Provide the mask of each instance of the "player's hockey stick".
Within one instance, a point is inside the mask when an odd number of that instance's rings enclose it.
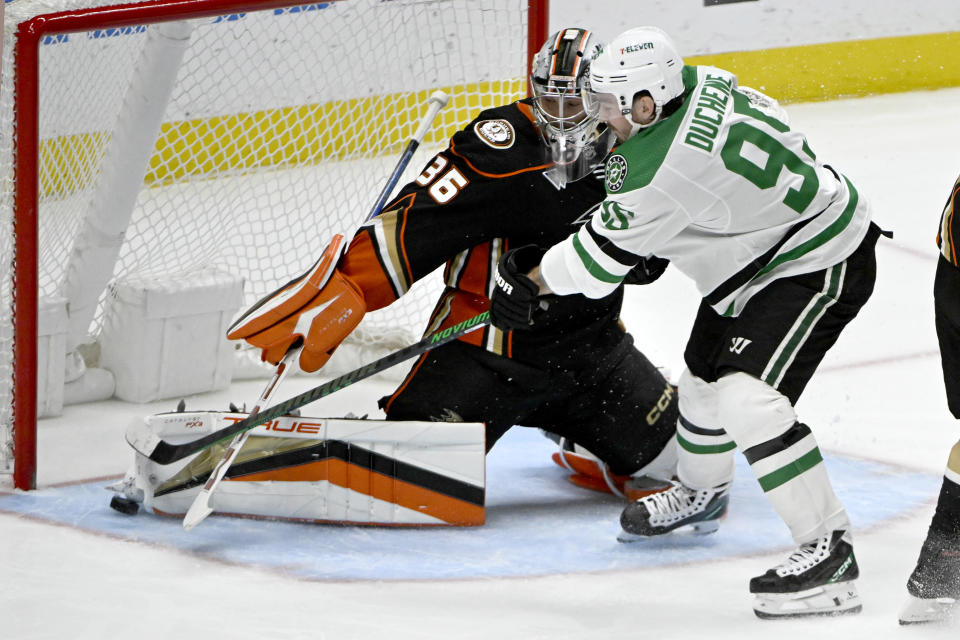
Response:
[[[248,431],[277,417],[284,415],[393,366],[489,324],[489,312],[485,311],[451,327],[432,333],[414,344],[389,354],[368,364],[299,394],[201,438],[181,444],[175,444],[159,439],[144,422],[135,423],[127,430],[126,441],[138,452],[159,464],[170,464],[237,435]]]
[[[449,97],[442,91],[436,91],[429,97],[427,112],[421,120],[414,136],[410,139],[371,210],[364,221],[368,221],[379,215],[391,192],[397,183],[413,155],[425,136],[437,114],[448,103]],[[245,442],[248,432],[244,431],[237,434],[214,469],[201,491],[194,500],[183,521],[184,529],[189,530],[204,520],[213,510],[210,504],[211,495],[217,488]],[[293,359],[289,352],[278,365],[277,371],[251,415],[251,417],[279,383]],[[292,349],[298,355],[301,348]],[[349,246],[349,239],[344,246]]]

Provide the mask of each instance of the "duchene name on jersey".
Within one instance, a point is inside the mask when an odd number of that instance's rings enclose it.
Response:
[[[712,153],[718,135],[721,129],[731,95],[733,79],[711,74],[707,74],[700,92],[696,100],[692,117],[687,124],[682,138],[685,145],[707,153]]]

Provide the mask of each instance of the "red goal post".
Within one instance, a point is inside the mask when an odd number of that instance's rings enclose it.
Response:
[[[54,0],[7,5],[4,24],[2,84],[0,88],[0,161],[4,183],[0,205],[0,343],[0,475],[10,474],[19,489],[36,488],[36,433],[38,413],[60,411],[63,372],[56,372],[63,358],[68,383],[86,367],[95,368],[105,303],[119,296],[116,282],[192,278],[196,273],[229,271],[245,280],[243,303],[248,304],[306,267],[331,234],[354,227],[377,195],[379,185],[420,116],[427,94],[440,88],[452,98],[425,144],[437,147],[484,108],[523,96],[530,59],[547,36],[548,0],[336,0],[321,3],[284,0],[161,0],[120,4],[106,0]],[[381,337],[400,324],[419,331],[419,320],[373,313],[368,334]],[[165,29],[153,61],[165,70],[137,71],[155,31]],[[302,249],[281,262],[272,246],[285,241]],[[165,81],[170,85],[138,106],[139,83],[151,90]],[[242,245],[246,253],[220,256],[222,245]],[[414,172],[427,158],[423,154],[410,165]],[[158,247],[172,251],[155,257]]]

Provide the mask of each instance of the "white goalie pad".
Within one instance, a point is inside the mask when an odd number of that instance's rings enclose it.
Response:
[[[483,423],[458,423],[373,420],[284,416],[255,428],[210,502],[218,514],[340,524],[477,526],[485,520],[485,431]],[[173,463],[163,466],[136,452],[131,472],[113,489],[158,515],[183,516],[224,452],[227,441]],[[246,413],[208,412],[180,412],[153,415],[143,419],[156,436],[175,443],[193,440],[246,418]]]

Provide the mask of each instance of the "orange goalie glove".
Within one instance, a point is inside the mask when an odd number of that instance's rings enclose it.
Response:
[[[303,348],[299,358],[299,366],[303,371],[314,372],[325,364],[333,352],[358,324],[366,312],[366,305],[362,291],[353,281],[338,270],[336,266],[345,247],[343,235],[336,235],[319,260],[309,271],[259,301],[234,322],[228,330],[227,337],[232,340],[242,339],[262,350],[262,360],[277,364],[293,345],[302,340]]]

